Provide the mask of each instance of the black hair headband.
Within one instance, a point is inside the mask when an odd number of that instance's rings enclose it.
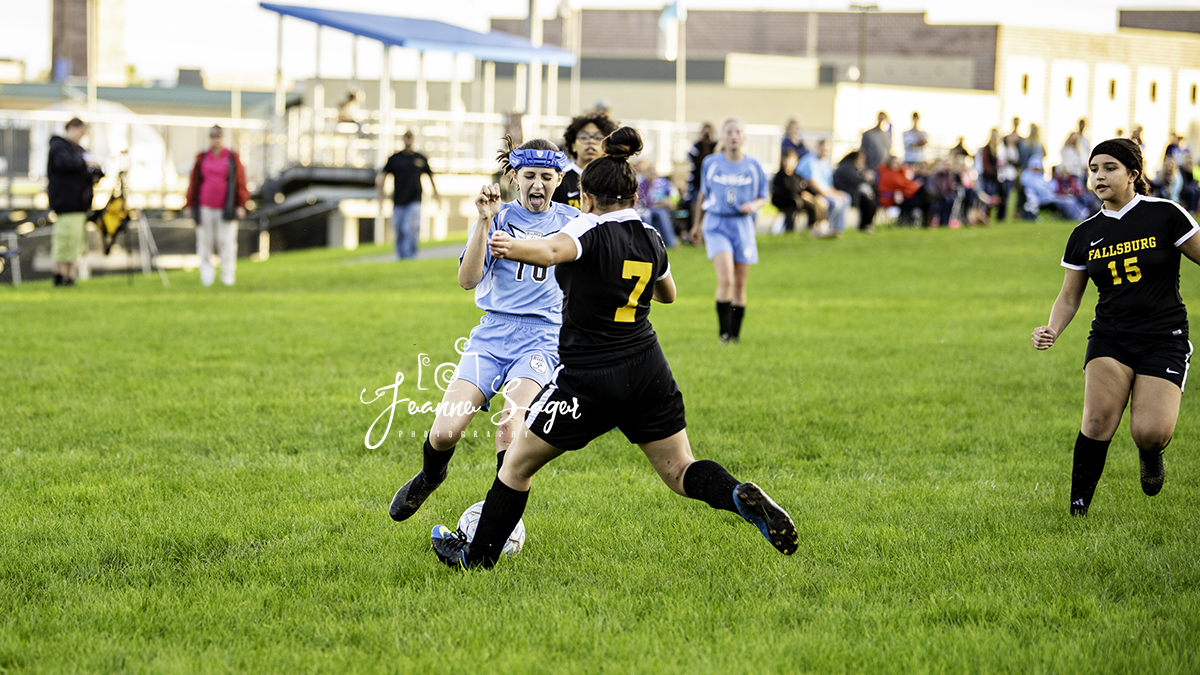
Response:
[[[1104,154],[1112,156],[1124,165],[1127,170],[1142,173],[1143,169],[1137,155],[1132,148],[1136,148],[1132,141],[1125,139],[1110,139],[1097,144],[1092,151],[1089,158],[1089,162],[1098,155]]]

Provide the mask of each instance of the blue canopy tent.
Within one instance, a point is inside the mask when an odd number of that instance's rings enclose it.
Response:
[[[312,98],[313,109],[312,124],[314,143],[322,121],[320,112],[324,107],[324,89],[320,74],[321,28],[327,27],[379,42],[384,46],[380,81],[380,128],[377,167],[391,154],[394,144],[393,99],[390,70],[390,51],[393,46],[418,51],[416,93],[416,110],[427,110],[428,98],[423,65],[425,52],[432,51],[471,55],[475,59],[484,63],[485,91],[494,92],[495,62],[525,64],[530,67],[529,87],[530,111],[535,119],[540,113],[541,64],[548,64],[550,69],[550,114],[554,115],[558,66],[575,66],[577,55],[562,49],[537,45],[524,38],[496,31],[484,33],[445,23],[440,21],[261,2],[260,8],[279,14],[276,80],[276,129],[282,129],[285,108],[282,66],[283,23],[285,15],[318,25],[315,47],[316,74]],[[276,170],[283,170],[282,145],[274,144]],[[452,83],[452,113],[460,84],[454,68]],[[485,93],[483,113],[494,113],[494,100]],[[383,220],[377,217],[375,241],[383,241]],[[518,85],[516,109],[525,109],[524,94]],[[357,77],[356,49],[353,70],[353,80]]]
[[[435,51],[470,54],[478,60],[511,63],[552,63],[561,66],[573,66],[576,60],[574,54],[554,47],[534,46],[529,40],[497,31],[482,33],[439,21],[285,5],[264,2],[259,4],[264,9],[375,40],[387,45],[413,49],[420,52]]]

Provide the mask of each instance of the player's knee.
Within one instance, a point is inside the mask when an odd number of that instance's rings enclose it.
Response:
[[[458,435],[451,430],[446,430],[435,427],[430,432],[428,440],[431,446],[438,451],[448,451],[456,446],[458,439]]]
[[[1151,429],[1147,430],[1139,430],[1133,433],[1133,438],[1136,446],[1143,451],[1158,451],[1164,449],[1169,443],[1172,437],[1172,431],[1165,429]]]
[[[1120,417],[1102,413],[1086,412],[1084,416],[1081,430],[1085,437],[1097,440],[1106,440],[1111,438],[1120,422]]]

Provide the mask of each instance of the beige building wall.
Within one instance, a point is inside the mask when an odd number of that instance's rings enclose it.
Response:
[[[1050,164],[1058,162],[1063,141],[1081,117],[1089,121],[1087,133],[1092,144],[1121,133],[1127,136],[1136,125],[1143,125],[1148,169],[1158,170],[1171,131],[1181,132],[1200,141],[1200,112],[1191,87],[1200,86],[1200,35],[1127,29],[1114,34],[1096,34],[1033,28],[1001,26],[997,38],[996,80],[1003,119],[1021,116],[1025,133],[1031,121],[1040,125]]]

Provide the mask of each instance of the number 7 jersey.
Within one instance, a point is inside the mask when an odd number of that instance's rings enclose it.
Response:
[[[616,360],[639,353],[654,346],[658,340],[648,318],[655,283],[666,277],[670,270],[666,249],[660,235],[650,226],[643,223],[634,209],[624,209],[600,215],[584,214],[568,223],[561,231],[575,241],[576,260],[556,265],[555,275],[564,294],[563,323],[559,340],[560,359],[564,366],[588,368],[611,364]]]
[[[1126,335],[1148,338],[1186,337],[1189,333],[1186,310],[1179,292],[1180,252],[1178,247],[1200,231],[1192,217],[1177,204],[1167,200],[1136,195],[1120,212],[1104,209],[1076,227],[1069,239],[1061,264],[1067,268],[1086,272],[1099,291],[1093,330],[1106,335]]]
[[[486,312],[541,317],[555,323],[562,323],[562,294],[554,279],[554,269],[529,265],[510,260],[493,258],[485,247],[484,276],[474,292],[477,306]],[[541,213],[530,212],[517,202],[504,203],[502,210],[494,216],[487,235],[490,239],[492,232],[503,231],[517,239],[548,237],[558,232],[581,212],[573,207],[552,202],[548,210]],[[461,265],[466,248],[459,259]]]

